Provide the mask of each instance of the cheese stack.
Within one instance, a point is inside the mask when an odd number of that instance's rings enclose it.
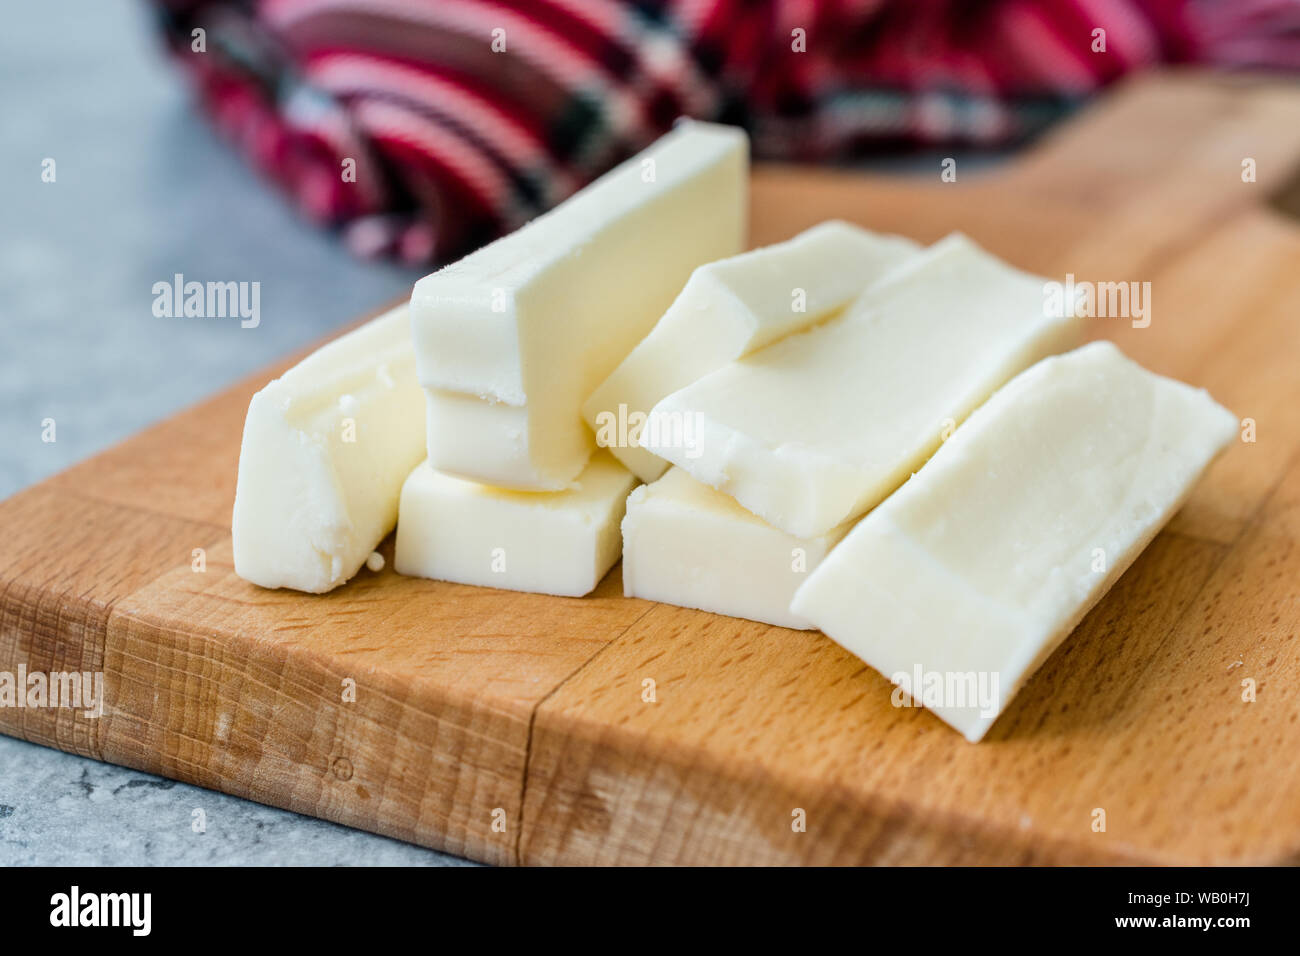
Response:
[[[562,490],[581,473],[594,447],[593,436],[581,419],[581,404],[651,329],[699,265],[740,252],[745,239],[747,203],[747,139],[742,131],[729,127],[687,122],[553,210],[456,263],[418,281],[412,293],[411,312],[418,376],[427,393],[429,462],[433,468],[458,477],[512,489],[551,491]]]
[[[1082,321],[1045,280],[1013,268],[957,233],[928,248],[839,222],[824,223],[782,243],[742,254],[747,197],[747,142],[737,129],[688,122],[533,224],[418,282],[410,303],[317,352],[253,397],[246,420],[233,525],[236,571],[258,585],[326,592],[356,573],[397,519],[395,567],[401,574],[572,597],[589,594],[623,553],[624,594],[797,629],[820,628],[971,740],[981,740],[1013,696],[1153,537],[1235,432],[1235,418],[1202,392],[1144,371],[1106,342],[1078,348]]]
[[[624,593],[795,628],[816,626],[789,605],[797,590],[862,514],[886,497],[931,455],[946,434],[1001,384],[1040,357],[1078,344],[1079,318],[1044,311],[1043,281],[1012,268],[957,233],[923,252],[907,257],[871,286],[841,316],[726,365],[660,400],[649,420],[688,422],[683,442],[670,429],[646,427],[642,446],[679,467],[632,496],[624,524]]]
[[[865,293],[842,317],[730,364],[661,400],[651,416],[694,422],[696,434],[692,448],[646,432],[643,445],[706,484],[723,491],[777,528],[799,537],[818,535],[873,508],[924,462],[959,423],[1001,385],[1040,358],[1078,345],[1082,320],[1045,309],[1044,280],[1008,266],[961,234],[953,234],[901,265]]]
[[[593,458],[594,437],[581,418],[581,403],[645,336],[699,265],[740,252],[745,239],[748,196],[746,136],[735,128],[686,121],[662,139],[536,221],[417,283],[410,302],[417,370],[427,401],[428,462],[412,472],[402,491],[395,564],[397,572],[466,583],[573,596],[589,593],[620,556],[619,524],[635,478],[606,452]]]

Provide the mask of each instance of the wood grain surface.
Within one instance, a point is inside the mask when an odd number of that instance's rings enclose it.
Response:
[[[1091,327],[1149,368],[1200,385],[1256,427],[1256,441],[1237,443],[1209,472],[1181,512],[1014,701],[983,743],[973,746],[924,711],[891,707],[889,683],[824,637],[624,597],[617,567],[588,599],[555,598],[368,573],[325,597],[258,589],[233,575],[229,529],[242,420],[250,395],[280,370],[272,368],[102,454],[0,504],[0,671],[103,670],[107,708],[98,720],[71,709],[0,709],[0,732],[495,863],[1300,863],[1300,596],[1300,225],[1286,213],[1300,168],[1300,88],[1285,83],[1167,72],[1130,82],[1011,164],[990,174],[893,178],[759,166],[753,181],[752,242],[764,245],[832,216],[929,242],[957,228],[1018,265],[1060,279],[1151,282],[1151,326],[1098,318]],[[1256,161],[1257,182],[1242,182],[1243,159]]]

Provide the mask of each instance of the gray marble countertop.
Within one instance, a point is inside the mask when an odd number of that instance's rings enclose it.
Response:
[[[134,0],[68,0],[7,6],[0,38],[0,86],[5,98],[0,135],[0,499],[41,480],[409,290],[415,273],[352,258],[333,237],[300,220],[270,187],[256,178],[193,110],[188,86],[162,53],[145,4]],[[0,865],[394,864],[459,865],[458,859],[407,844],[0,736]],[[157,319],[152,313],[152,284],[179,272],[198,280],[260,280],[262,324],[242,330],[237,321]],[[56,442],[41,441],[42,419],[56,419]],[[44,159],[55,159],[55,182],[41,182]],[[192,827],[195,809],[203,810],[203,833]]]

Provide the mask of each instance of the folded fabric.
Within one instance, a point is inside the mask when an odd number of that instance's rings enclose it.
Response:
[[[1130,70],[1163,61],[1194,61],[1293,68],[1300,64],[1300,25],[1290,0],[1074,0],[1070,4],[1040,0],[863,0],[859,3],[767,0],[155,0],[170,47],[188,71],[217,127],[316,220],[339,227],[356,252],[422,263],[453,258],[539,214],[664,132],[681,115],[743,125],[751,132],[756,159],[842,161],[885,146],[916,144],[1008,144],[1030,136],[1096,89]],[[1104,29],[1104,53],[1095,48]]]

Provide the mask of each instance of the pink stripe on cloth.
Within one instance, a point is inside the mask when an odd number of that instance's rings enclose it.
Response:
[[[341,99],[386,94],[409,106],[447,119],[473,117],[473,134],[489,143],[503,161],[515,170],[528,171],[541,181],[544,203],[551,206],[579,188],[577,179],[554,162],[544,143],[530,130],[516,122],[510,114],[469,88],[429,71],[422,71],[391,60],[359,54],[326,54],[309,60],[303,74],[313,84]],[[524,209],[518,214],[526,219],[536,214],[536,209]]]

